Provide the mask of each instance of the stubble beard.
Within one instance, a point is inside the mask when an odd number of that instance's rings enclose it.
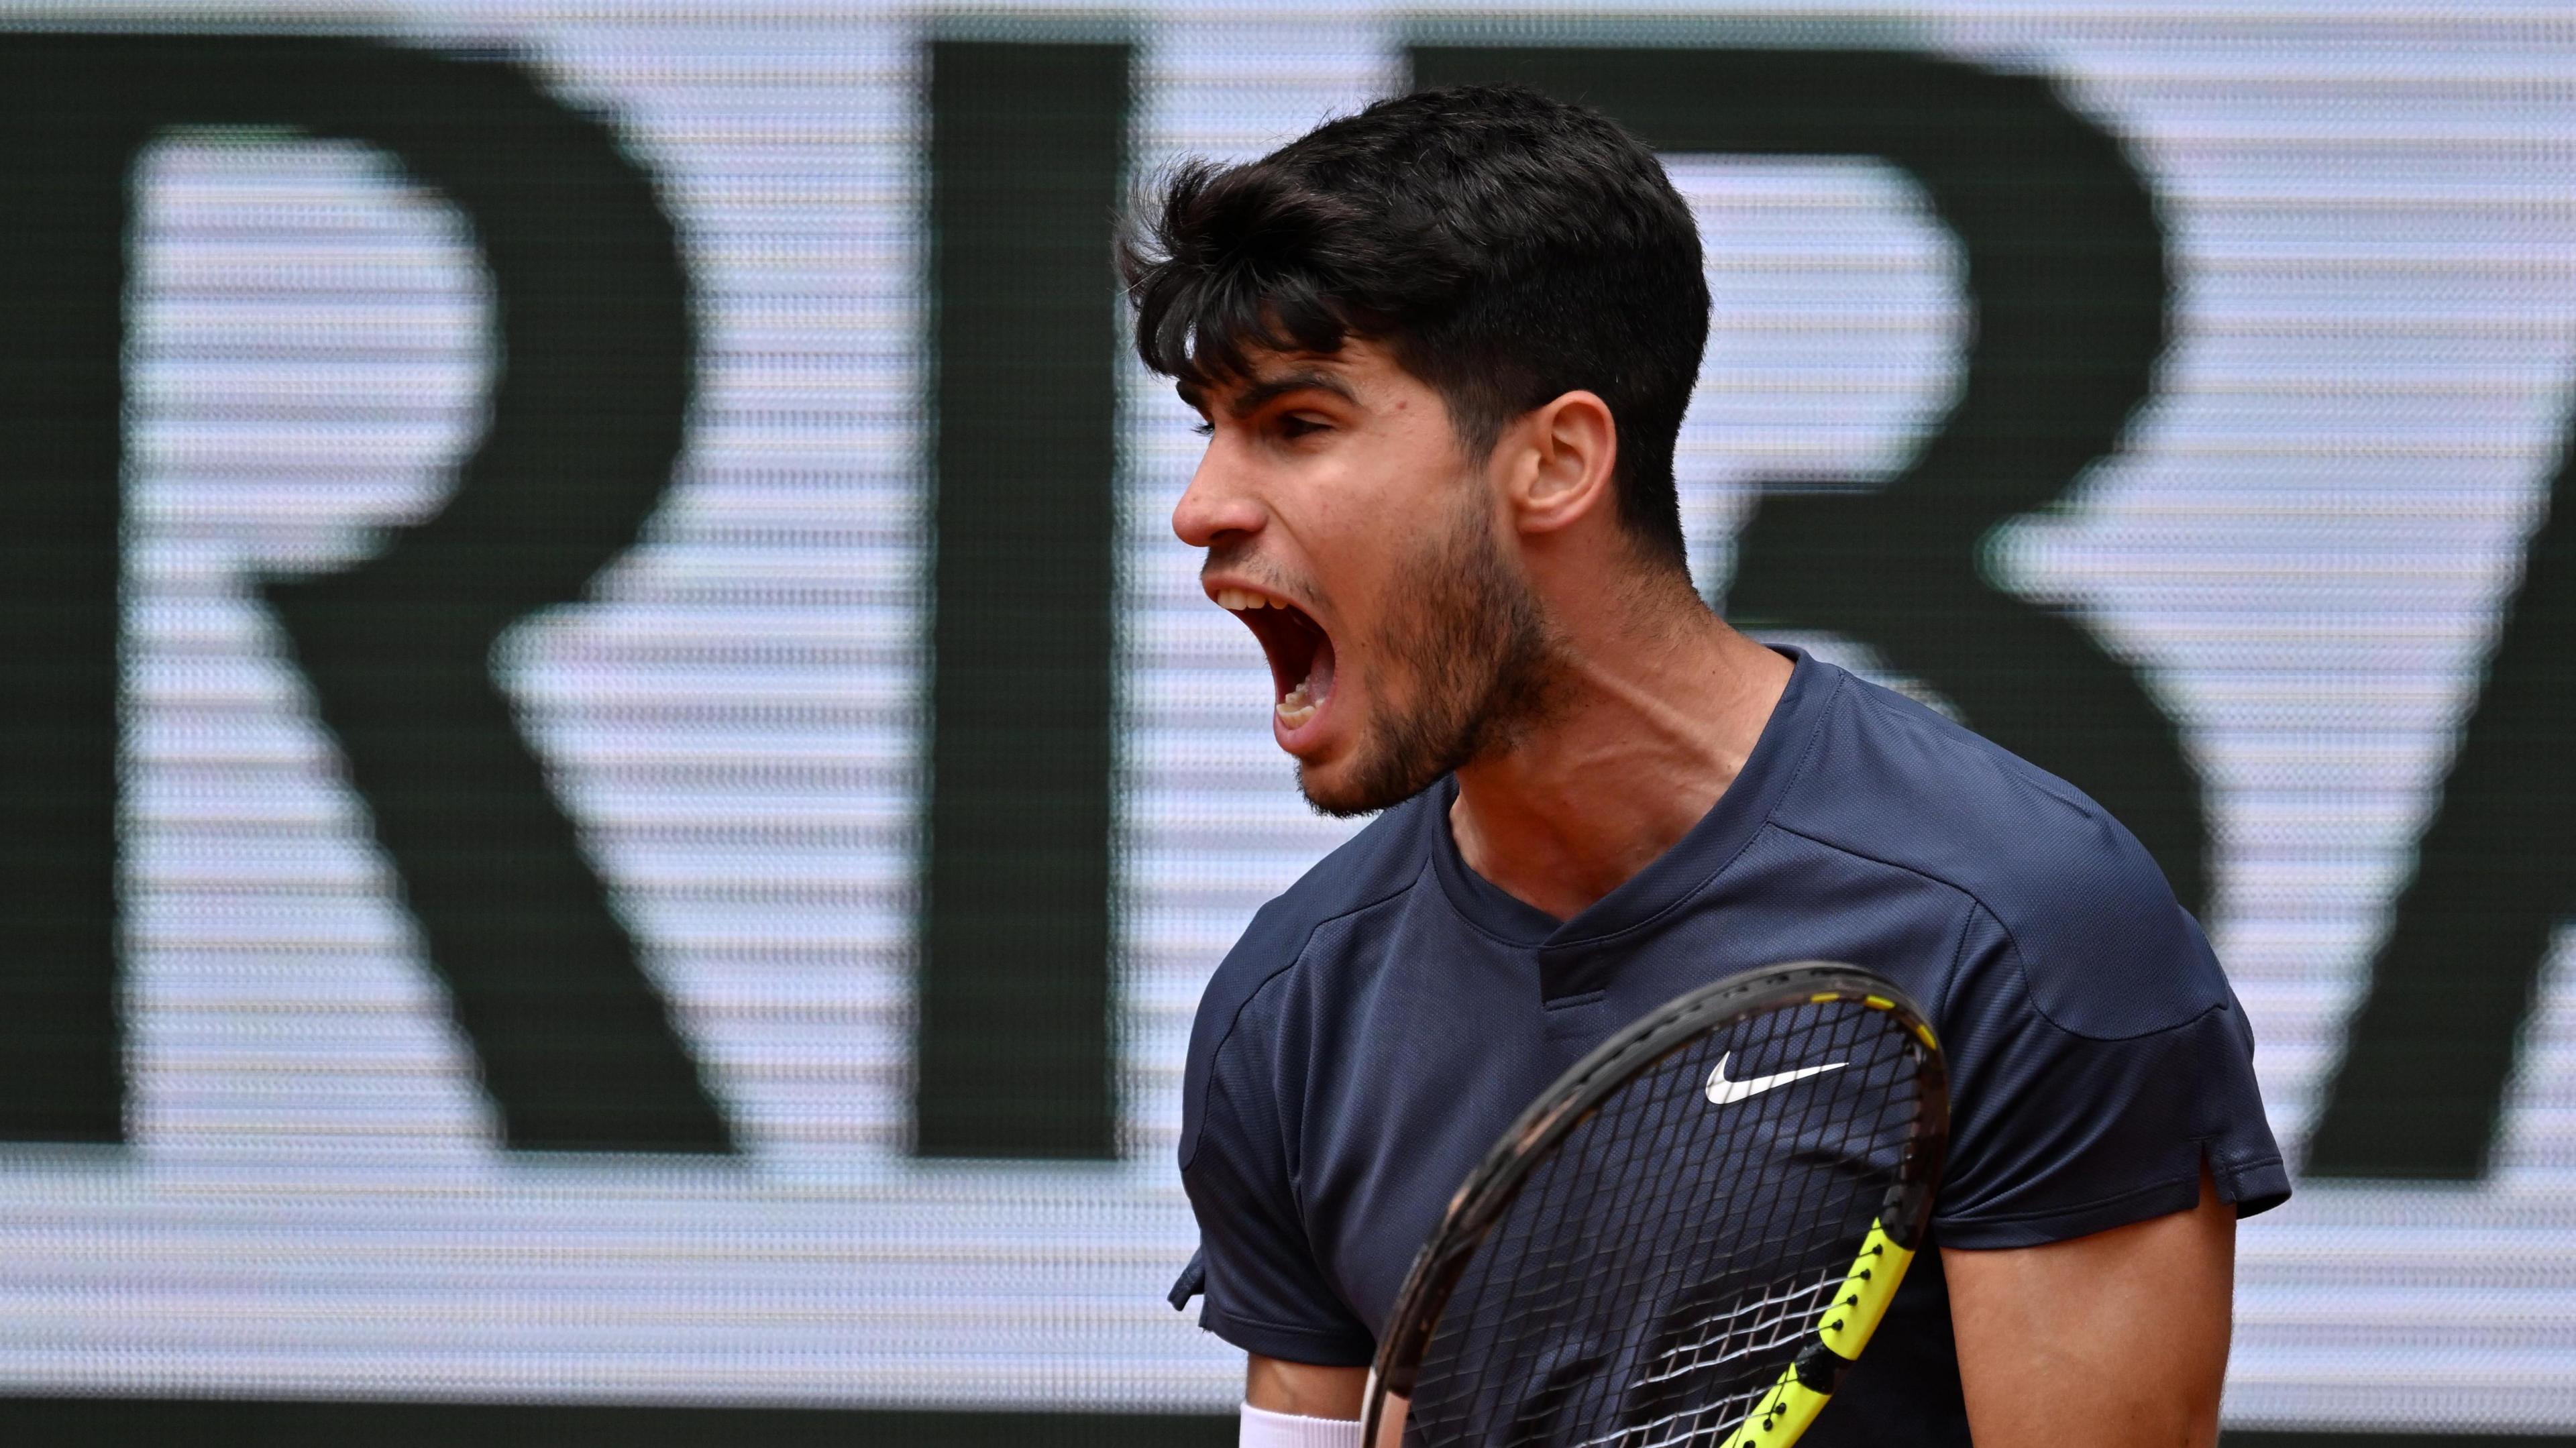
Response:
[[[1443,535],[1408,562],[1402,575],[1413,582],[1412,598],[1387,618],[1381,651],[1393,677],[1413,680],[1418,695],[1400,710],[1389,703],[1363,738],[1345,780],[1327,791],[1301,762],[1298,787],[1318,814],[1341,818],[1371,814],[1399,804],[1487,751],[1503,748],[1546,716],[1554,696],[1556,647],[1545,609],[1495,540],[1479,494],[1470,489]]]

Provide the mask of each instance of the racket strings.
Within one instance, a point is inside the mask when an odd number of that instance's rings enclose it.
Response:
[[[1657,1360],[1659,1369],[1640,1383],[1661,1382],[1697,1368],[1721,1364],[1752,1350],[1774,1346],[1785,1336],[1798,1336],[1828,1302],[1830,1293],[1841,1285],[1844,1272],[1835,1268],[1810,1284],[1773,1295],[1764,1295],[1692,1326],[1703,1331],[1715,1329],[1711,1334],[1666,1350]],[[1676,1367],[1660,1365],[1690,1355]]]
[[[1744,1018],[1667,1056],[1614,1092],[1531,1172],[1460,1274],[1426,1350],[1411,1413],[1412,1437],[1426,1444],[1580,1445],[1584,1448],[1667,1448],[1713,1440],[1743,1422],[1830,1308],[1895,1175],[1920,1102],[1916,1055],[1903,1026],[1885,1013],[1842,1001],[1793,1005]]]
[[[1682,1385],[1656,1393],[1689,1405],[1638,1425],[1645,1428],[1687,1427],[1680,1440],[1725,1433],[1747,1415],[1801,1344],[1847,1270],[1852,1248],[1868,1219],[1854,1223],[1857,1207],[1873,1215],[1885,1188],[1846,1170],[1844,1160],[1816,1151],[1819,1142],[1848,1142],[1845,1117],[1865,1094],[1825,1087],[1802,1093],[1783,1087],[1770,1092],[1761,1122],[1799,1145],[1781,1162],[1764,1157],[1766,1137],[1748,1132],[1734,1139],[1728,1165],[1739,1174],[1770,1174],[1771,1189],[1751,1195],[1759,1219],[1742,1233],[1737,1258],[1783,1264],[1782,1276],[1751,1285],[1733,1304],[1708,1303],[1705,1292],[1683,1291],[1660,1336],[1704,1343],[1656,1382]],[[1753,1019],[1747,1059],[1865,1065],[1862,1033],[1876,1023],[1869,1012],[1845,1008],[1827,1013],[1824,1030],[1805,1029],[1794,1012],[1777,1012]]]

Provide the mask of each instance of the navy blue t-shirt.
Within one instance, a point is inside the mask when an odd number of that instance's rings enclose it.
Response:
[[[1203,1242],[1174,1299],[1203,1289],[1202,1326],[1252,1353],[1308,1364],[1366,1365],[1412,1260],[1463,1178],[1531,1098],[1612,1031],[1688,989],[1746,969],[1811,958],[1857,963],[1894,979],[1929,1012],[1946,1048],[1953,1096],[1952,1143],[1933,1218],[1935,1244],[2004,1249],[2061,1240],[2191,1208],[2205,1162],[2221,1195],[2249,1215],[2286,1199],[2289,1181],[2257,1096],[2247,1023],[2203,935],[2134,837],[2079,791],[1922,706],[1800,652],[1792,679],[1739,777],[1671,850],[1571,920],[1560,921],[1506,894],[1465,866],[1446,823],[1454,780],[1389,811],[1258,913],[1203,995],[1189,1049],[1179,1160]],[[1806,1442],[1964,1445],[1968,1440],[1939,1253],[1919,1256],[1871,1347]]]

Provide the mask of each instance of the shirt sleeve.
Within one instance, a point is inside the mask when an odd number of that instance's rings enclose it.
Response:
[[[2111,913],[2106,928],[2071,943],[2060,938],[2040,957],[1990,912],[1974,910],[1963,933],[1958,964],[1941,1012],[1953,1107],[1951,1149],[1934,1213],[1937,1238],[1947,1247],[2011,1249],[2066,1239],[2192,1208],[2205,1164],[2220,1194],[2243,1216],[2269,1209],[2290,1195],[2284,1162],[2262,1111],[2246,1018],[2198,927],[2157,878],[2153,896]]]
[[[1374,1357],[1374,1336],[1329,1286],[1314,1254],[1297,1205],[1277,1113],[1266,1105],[1258,1072],[1243,1069],[1249,1062],[1228,1052],[1208,1072],[1194,1149],[1183,1169],[1183,1182],[1200,1228],[1201,1250],[1193,1265],[1201,1275],[1201,1327],[1250,1352],[1297,1363],[1363,1367]]]

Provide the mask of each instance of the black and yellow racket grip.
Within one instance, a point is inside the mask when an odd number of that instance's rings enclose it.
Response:
[[[1874,1222],[1849,1272],[1820,1315],[1814,1336],[1738,1427],[1722,1441],[1723,1448],[1785,1448],[1801,1437],[1828,1401],[1876,1329],[1915,1253],[1890,1239],[1882,1222]]]

